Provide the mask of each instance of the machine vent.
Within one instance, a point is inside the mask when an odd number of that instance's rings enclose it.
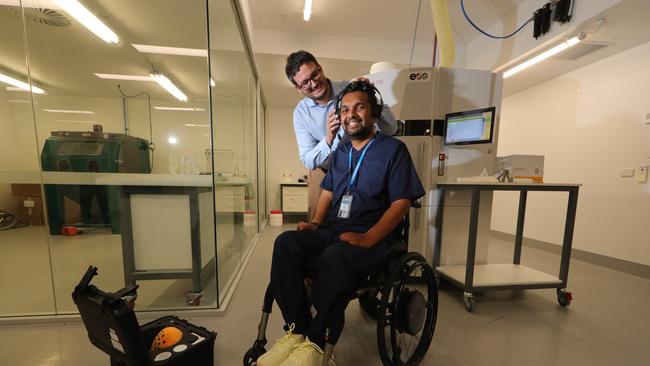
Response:
[[[56,10],[45,8],[30,8],[24,7],[25,19],[44,25],[54,27],[70,27],[71,21],[66,16]],[[21,17],[21,11],[20,7],[10,6],[5,6],[6,11],[14,16]]]
[[[572,47],[558,54],[553,57],[554,59],[563,60],[575,60],[582,57],[608,46],[608,44],[588,42],[589,41],[583,41]]]

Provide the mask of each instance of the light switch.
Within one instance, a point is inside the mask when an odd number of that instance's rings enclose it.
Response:
[[[623,168],[621,172],[621,177],[633,177],[635,172],[634,168]]]
[[[645,183],[647,180],[648,172],[648,168],[650,168],[646,165],[644,166],[638,166],[636,170],[636,175],[635,175],[637,183]]]

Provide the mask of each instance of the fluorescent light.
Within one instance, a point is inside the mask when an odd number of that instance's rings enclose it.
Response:
[[[0,74],[0,82],[3,82],[7,84],[12,85],[20,90],[25,91],[31,91],[36,94],[44,94],[45,92],[44,90],[35,86],[31,86],[27,83],[13,78],[3,74]],[[8,86],[7,90],[15,90],[14,88],[10,89]]]
[[[90,124],[96,124],[99,122],[95,121],[87,121],[73,120],[57,119],[55,120],[56,122],[71,123]]]
[[[188,127],[210,127],[210,125],[208,124],[194,124],[186,123],[185,126]]]
[[[186,102],[188,99],[186,95],[178,88],[165,76],[161,74],[155,74],[153,73],[149,76],[176,98],[181,101]]]
[[[147,81],[149,82],[153,81],[150,76],[130,75],[112,74],[94,73],[95,76],[102,79],[123,80],[143,81]]]
[[[181,48],[175,47],[156,46],[152,45],[132,44],[132,46],[142,53],[164,54],[169,55],[191,56],[194,57],[207,57],[208,55],[206,49]]]
[[[303,17],[305,21],[309,21],[310,19],[312,7],[312,0],[305,0],[304,8],[303,13]]]
[[[48,109],[43,109],[43,111],[53,113],[61,113],[80,114],[93,114],[96,113],[92,111],[76,110],[66,110]]]
[[[177,138],[173,136],[171,136],[168,138],[168,142],[171,144],[177,144],[178,142]]]
[[[580,40],[578,37],[574,37],[561,43],[554,47],[512,68],[505,71],[503,77],[506,78],[542,61],[554,55],[559,53],[580,42]]]
[[[211,87],[215,87],[216,85],[215,81],[214,81],[211,77],[210,82]]]
[[[119,37],[107,26],[98,18],[89,11],[89,10],[76,0],[54,0],[56,4],[57,4],[89,30],[107,43],[116,44],[119,42]]]
[[[154,106],[153,108],[157,110],[176,111],[190,111],[194,112],[205,111],[205,109],[203,108],[197,108],[177,107],[170,107]]]

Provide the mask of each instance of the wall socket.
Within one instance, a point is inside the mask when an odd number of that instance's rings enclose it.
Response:
[[[647,165],[643,165],[645,166],[639,166],[637,167],[635,176],[638,183],[645,183],[647,180],[649,166]]]

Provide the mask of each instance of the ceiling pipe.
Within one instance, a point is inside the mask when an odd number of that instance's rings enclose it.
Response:
[[[431,0],[431,6],[435,30],[436,36],[440,45],[440,67],[453,67],[455,56],[455,48],[452,31],[449,18],[448,1],[446,0]]]

